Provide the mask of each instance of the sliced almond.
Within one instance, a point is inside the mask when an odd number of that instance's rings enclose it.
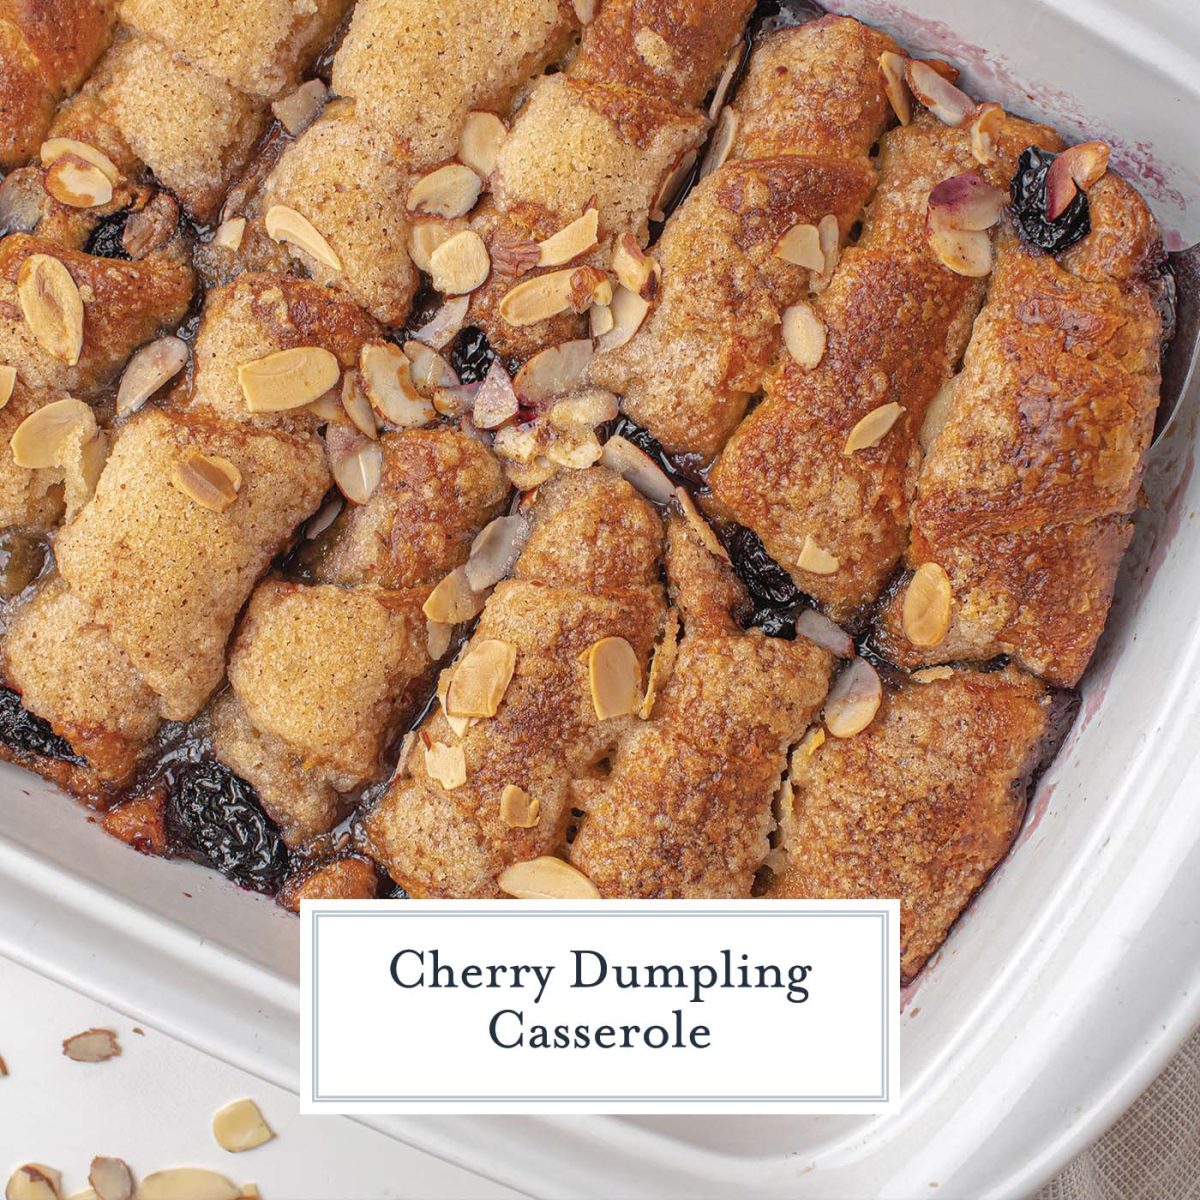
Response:
[[[21,265],[17,278],[18,300],[26,325],[40,346],[54,358],[69,365],[77,364],[82,349],[84,312],[83,302],[78,288],[65,265],[53,256],[39,253],[28,256]]]
[[[185,1167],[164,1170],[152,1173],[141,1180],[138,1189],[138,1200],[241,1200],[242,1192],[225,1177],[205,1169]]]
[[[101,1062],[120,1055],[121,1049],[116,1034],[110,1029],[92,1028],[66,1039],[62,1043],[64,1055],[74,1061],[90,1063]]]
[[[149,343],[137,351],[130,360],[124,371],[115,401],[115,408],[117,417],[126,417],[139,410],[154,393],[182,370],[188,361],[189,351],[187,343],[178,337],[166,336]]]
[[[882,685],[878,675],[869,662],[856,657],[838,677],[825,701],[825,724],[831,734],[838,738],[848,738],[856,735],[868,726],[875,717],[882,699]]]
[[[463,717],[491,717],[495,715],[512,678],[517,656],[516,647],[510,643],[496,639],[486,639],[471,643],[463,657],[455,668],[448,687],[445,708],[448,715]]]
[[[352,369],[344,373],[341,391],[341,403],[346,416],[358,431],[370,439],[377,439],[378,433],[374,411],[362,387],[360,373],[356,370]]]
[[[64,496],[66,503],[66,520],[70,522],[91,498],[107,461],[108,449],[108,438],[104,432],[91,428],[85,423],[78,426],[64,444],[61,464],[64,481]]]
[[[810,759],[824,744],[826,740],[826,733],[824,727],[820,726],[808,731],[797,747],[793,757],[799,756]]]
[[[478,428],[486,430],[496,429],[515,418],[519,412],[519,400],[507,371],[498,355],[493,360],[479,390],[476,394],[473,410],[473,421]]]
[[[275,1135],[266,1123],[257,1105],[251,1099],[242,1099],[225,1106],[214,1115],[212,1122],[213,1135],[218,1145],[227,1152],[238,1153],[253,1149],[272,1139]]]
[[[485,597],[471,588],[464,566],[456,568],[443,578],[431,592],[423,606],[423,613],[427,618],[444,624],[455,625],[473,618],[483,609]]]
[[[598,462],[602,454],[602,446],[593,432],[588,432],[557,434],[546,449],[546,456],[552,463],[572,470],[583,470]]]
[[[580,383],[593,354],[592,340],[584,338],[564,343],[539,352],[528,360],[513,379],[513,386],[518,396],[531,403],[539,403],[570,391]]]
[[[514,514],[493,519],[474,539],[464,571],[470,588],[477,593],[484,592],[509,575],[530,532],[529,522],[524,516]]]
[[[599,338],[611,331],[614,325],[614,319],[610,305],[601,305],[593,304],[589,309],[589,331],[592,338]]]
[[[805,540],[797,559],[798,568],[814,574],[825,576],[835,574],[839,568],[839,559],[820,546],[810,535],[806,535]]]
[[[340,364],[334,355],[323,347],[303,346],[279,351],[238,366],[238,378],[248,412],[267,413],[293,410],[311,403],[337,384],[340,376]]]
[[[818,227],[820,244],[824,259],[824,265],[819,277],[810,280],[810,288],[814,291],[821,291],[828,287],[839,260],[841,249],[840,239],[841,233],[838,218],[833,214],[827,214],[821,218]]]
[[[801,302],[784,309],[782,316],[782,334],[785,345],[793,361],[806,370],[814,370],[823,359],[826,347],[826,330],[824,324],[810,305]]]
[[[828,617],[814,609],[806,609],[797,615],[795,622],[795,629],[798,636],[804,637],[840,658],[853,658],[855,651],[854,642],[848,634]]]
[[[304,531],[306,540],[315,540],[329,528],[345,508],[344,502],[341,497],[334,497],[323,505],[306,523]]]
[[[314,122],[324,107],[327,97],[327,87],[320,78],[310,80],[273,102],[271,106],[272,113],[288,133],[293,137],[297,137]]]
[[[494,171],[500,150],[509,133],[502,119],[494,113],[481,111],[468,113],[460,136],[458,158],[484,180]]]
[[[306,407],[306,411],[310,413],[322,422],[340,421],[344,415],[344,409],[341,403],[341,395],[340,388],[335,386],[324,393]]]
[[[587,662],[593,707],[599,720],[628,715],[638,710],[642,697],[641,667],[636,652],[626,639],[619,637],[606,637],[593,644],[587,652]]]
[[[473,208],[479,197],[482,187],[480,176],[468,166],[454,163],[436,169],[418,180],[409,192],[406,206],[410,211],[450,218],[462,217]]]
[[[600,463],[620,475],[646,497],[659,504],[667,504],[675,495],[675,486],[663,470],[650,458],[636,446],[621,435],[611,436],[604,444]]]
[[[667,211],[671,208],[695,167],[698,155],[696,150],[689,150],[683,154],[670,171],[662,183],[650,213],[650,220],[661,222],[665,220]]]
[[[739,126],[739,116],[733,109],[726,107],[722,111],[712,134],[706,154],[699,171],[698,178],[703,179],[721,167],[729,158]]]
[[[886,51],[879,57],[879,64],[884,80],[884,90],[890,104],[898,120],[903,127],[909,125],[912,118],[912,102],[906,78],[906,57],[895,52]]]
[[[0,365],[0,409],[4,408],[8,403],[13,393],[17,379],[17,369],[8,365]]]
[[[497,879],[498,887],[507,894],[519,899],[600,899],[599,890],[587,877],[564,861],[555,857],[543,856],[535,859],[510,865]]]
[[[530,464],[543,454],[551,441],[552,431],[546,421],[536,420],[531,422],[509,425],[497,431],[493,441],[493,448],[500,457],[515,463]]]
[[[947,679],[953,677],[955,673],[951,667],[942,665],[923,668],[912,672],[909,678],[914,682],[921,684],[926,684]]]
[[[1054,221],[1061,217],[1081,189],[1086,191],[1106,173],[1110,154],[1109,148],[1104,142],[1092,141],[1071,146],[1057,155],[1047,171],[1045,183],[1046,220]]]
[[[60,158],[70,155],[99,169],[112,186],[120,181],[120,171],[108,156],[91,145],[72,138],[56,137],[44,141],[40,148],[40,160],[43,167],[49,167]]]
[[[222,222],[217,228],[212,239],[213,244],[234,252],[239,250],[244,236],[246,225],[246,217],[233,217]]]
[[[325,442],[331,473],[341,493],[354,504],[365,504],[371,498],[380,484],[382,472],[382,451],[378,442],[367,438],[357,430],[343,424],[330,424],[325,430]]]
[[[466,319],[470,303],[469,296],[460,295],[446,300],[427,323],[414,332],[413,339],[431,347],[435,350],[442,350],[461,329]]]
[[[970,124],[970,137],[972,154],[976,161],[983,165],[990,165],[998,160],[997,139],[1005,122],[1006,115],[999,103],[987,102],[980,106]]]
[[[572,0],[572,7],[580,23],[585,26],[591,23],[595,16],[596,4],[597,0]]]
[[[65,154],[55,160],[46,172],[44,183],[46,191],[58,202],[70,207],[84,209],[102,206],[111,202],[113,194],[113,185],[106,173],[97,166],[72,154]]]
[[[934,648],[945,639],[950,626],[952,603],[952,587],[947,573],[939,564],[928,562],[923,564],[915,571],[906,589],[902,609],[902,624],[906,636],[913,645],[922,648]]]
[[[418,391],[412,378],[412,362],[397,345],[389,342],[368,342],[360,350],[360,374],[362,385],[369,401],[385,422],[402,429],[417,427],[433,419],[435,414],[432,404]]]
[[[660,271],[659,265],[654,258],[644,252],[631,232],[626,231],[617,242],[613,254],[611,266],[621,286],[649,300],[655,294]]]
[[[655,649],[651,660],[646,690],[638,711],[639,719],[646,720],[651,718],[657,696],[666,685],[672,675],[677,657],[680,622],[678,612],[672,609],[665,616],[663,633]]]
[[[64,453],[72,443],[90,441],[98,432],[98,426],[91,408],[83,402],[71,397],[65,397],[34,411],[20,423],[13,434],[10,443],[13,459],[17,466],[28,469],[42,469],[64,466]]]
[[[929,64],[918,60],[909,60],[906,64],[906,79],[915,97],[944,124],[954,127],[961,125],[975,110],[974,102],[936,69]]]
[[[990,237],[986,231],[946,229],[927,233],[929,245],[941,263],[956,274],[978,278],[987,276],[991,271],[993,263],[993,252]]]
[[[134,1182],[132,1172],[126,1163],[120,1158],[97,1156],[91,1162],[88,1180],[98,1200],[132,1200],[134,1193]]]
[[[597,349],[602,352],[616,349],[628,343],[639,330],[650,308],[649,300],[622,286],[616,289],[609,307],[612,323],[611,329],[597,339]]]
[[[529,796],[526,791],[517,785],[509,784],[504,787],[500,798],[499,809],[501,820],[511,828],[532,828],[538,825],[540,817],[540,801]]]
[[[434,662],[439,661],[446,653],[449,647],[453,631],[453,626],[433,621],[427,621],[427,649],[428,657]]]
[[[203,508],[220,513],[229,509],[236,500],[242,483],[242,476],[237,467],[227,459],[216,455],[210,456],[193,449],[181,460],[175,463],[171,482],[173,486]]]
[[[877,446],[890,431],[905,410],[903,406],[895,402],[891,402],[873,409],[857,422],[848,435],[843,451],[847,455]]]
[[[821,246],[818,226],[811,224],[798,224],[793,226],[777,240],[773,252],[775,256],[795,265],[801,266],[817,272],[823,272],[825,264],[825,256]]]
[[[927,208],[927,228],[932,231],[953,230],[979,231],[988,229],[996,224],[1009,201],[1009,193],[987,183],[975,172],[966,172],[941,181],[930,192]]]
[[[733,80],[744,57],[746,49],[745,40],[740,40],[727,58],[709,104],[707,112],[709,121],[715,121],[724,104]]]
[[[688,490],[680,486],[675,488],[675,496],[689,525],[696,532],[705,548],[713,556],[726,562],[730,561],[728,553],[699,509]]]
[[[537,276],[517,284],[504,295],[498,307],[500,315],[508,324],[517,327],[532,325],[572,309],[571,282],[572,270],[568,268]]]
[[[539,243],[539,253],[538,266],[551,267],[568,263],[594,249],[598,243],[599,212],[594,206],[553,235]]]
[[[919,443],[923,452],[928,456],[938,435],[948,419],[952,407],[955,389],[959,376],[953,375],[943,383],[927,407],[919,434]]]
[[[472,230],[466,229],[452,236],[434,249],[430,258],[430,269],[431,281],[435,290],[451,296],[466,294],[482,286],[491,269],[490,258],[482,238]]]
[[[459,231],[458,227],[435,221],[424,221],[413,224],[409,232],[408,251],[413,263],[422,271],[428,274],[431,269],[432,254],[436,248]]]
[[[60,1200],[60,1187],[61,1175],[39,1164],[26,1164],[17,1168],[8,1180],[5,1193],[5,1200]]]
[[[411,363],[411,380],[420,395],[431,397],[438,388],[456,387],[461,382],[452,366],[443,356],[428,346],[411,338],[401,347]]]
[[[307,218],[292,208],[282,205],[273,205],[266,213],[264,223],[268,235],[277,242],[290,244],[301,250],[321,264],[338,273],[342,270],[341,260],[326,240],[315,228]]]
[[[556,401],[546,415],[552,427],[563,432],[580,432],[593,429],[617,417],[619,410],[617,397],[612,393],[600,388],[587,388],[576,391],[571,395]]]
[[[464,748],[460,745],[449,745],[439,742],[431,742],[425,749],[425,767],[428,775],[446,790],[451,791],[465,784],[467,778]]]

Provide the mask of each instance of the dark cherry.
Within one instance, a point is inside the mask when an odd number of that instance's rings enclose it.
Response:
[[[803,595],[790,576],[767,552],[759,537],[747,527],[731,524],[723,533],[723,541],[731,559],[734,571],[746,586],[756,607],[787,611],[793,609],[803,601]]]
[[[174,784],[168,798],[165,813],[167,839],[172,850],[210,866],[243,887],[270,894],[276,892],[288,868],[288,853],[273,822],[264,813],[251,786],[214,759],[185,764],[175,773]]]
[[[400,884],[394,884],[393,888],[383,897],[389,899],[405,900],[410,899],[409,893]]]
[[[1047,172],[1056,155],[1030,145],[1020,156],[1017,171],[1011,182],[1012,212],[1017,228],[1025,241],[1051,254],[1058,254],[1077,242],[1090,231],[1090,215],[1086,194],[1080,189],[1062,214],[1052,222],[1046,219],[1045,185]]]
[[[68,742],[53,731],[47,722],[24,709],[16,692],[6,688],[0,688],[0,740],[13,749],[18,751],[77,764],[81,764],[84,760],[74,754]]]
[[[94,256],[114,259],[129,260],[129,256],[123,245],[123,235],[128,211],[121,210],[101,219],[91,233],[85,245],[85,251]]]
[[[472,326],[462,330],[455,340],[451,354],[451,364],[463,383],[473,383],[482,380],[486,375],[495,356],[486,336],[482,330]]]

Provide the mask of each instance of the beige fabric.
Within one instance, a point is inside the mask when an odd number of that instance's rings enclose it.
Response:
[[[1171,1063],[1106,1134],[1030,1200],[1200,1200],[1200,1029],[1196,1030]]]

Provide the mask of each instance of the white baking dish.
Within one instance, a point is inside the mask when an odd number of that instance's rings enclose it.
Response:
[[[1200,1015],[1200,765],[1193,744],[1200,717],[1200,480],[1192,471],[1198,397],[1154,456],[1146,487],[1151,499],[1124,570],[1108,631],[1083,687],[1083,712],[1070,740],[1041,786],[1020,843],[908,997],[902,1024],[904,1111],[893,1118],[432,1119],[374,1122],[402,1138],[529,1192],[545,1195],[872,1197],[1018,1197],[1037,1186],[1106,1126],[1153,1076]],[[297,926],[269,903],[238,891],[198,868],[136,857],[92,827],[83,812],[33,776],[7,767],[0,770],[0,950],[276,1083],[297,1084]],[[1129,13],[1097,0],[1010,0],[965,6],[950,0],[838,0],[834,7],[883,25],[914,49],[952,56],[965,70],[965,85],[1027,115],[1042,115],[1073,135],[1103,136],[1114,144],[1120,165],[1145,188],[1177,247],[1200,238],[1200,10],[1145,0]]]

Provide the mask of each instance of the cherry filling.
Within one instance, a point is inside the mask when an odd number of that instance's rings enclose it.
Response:
[[[1087,197],[1083,189],[1079,189],[1064,211],[1053,221],[1047,219],[1046,176],[1057,155],[1032,146],[1025,149],[1018,162],[1018,169],[1011,182],[1012,208],[1013,219],[1022,237],[1026,242],[1051,254],[1058,254],[1073,245],[1090,232],[1090,216]]]

